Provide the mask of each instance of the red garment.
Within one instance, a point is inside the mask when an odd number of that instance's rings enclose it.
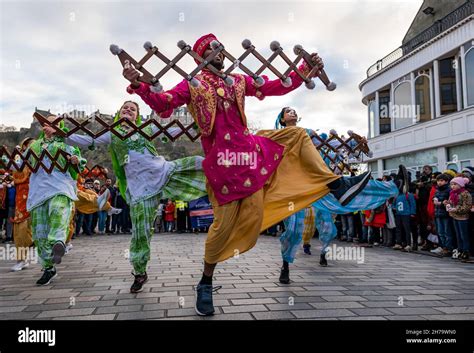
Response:
[[[373,227],[378,228],[382,228],[386,225],[387,221],[386,217],[385,208],[384,211],[380,213],[375,213],[374,217],[372,221],[373,222],[369,222],[369,218],[370,218],[372,212],[376,212],[373,210],[366,210],[364,211],[365,217],[365,221],[364,225]]]
[[[168,203],[165,207],[165,215],[164,220],[169,222],[174,220],[175,207],[173,203],[169,204]]]
[[[195,78],[200,81],[200,85],[195,89],[185,79],[172,89],[161,93],[152,93],[149,85],[142,83],[139,88],[133,89],[130,85],[127,90],[131,94],[136,93],[156,112],[160,114],[187,103],[189,110],[194,117],[201,133],[201,141],[205,156],[203,163],[203,170],[218,202],[221,205],[247,197],[261,189],[277,168],[283,155],[284,146],[277,143],[266,137],[253,135],[249,132],[244,112],[244,106],[245,96],[254,96],[261,99],[267,96],[279,96],[290,92],[302,85],[303,81],[294,71],[289,75],[292,84],[286,87],[282,85],[279,79],[271,81],[264,77],[265,82],[261,87],[257,87],[252,77],[243,75],[232,75],[236,83],[232,86],[227,86],[222,79],[208,71],[205,70]],[[303,65],[300,70],[306,70]]]
[[[7,188],[3,186],[4,187],[0,188],[0,209],[6,209],[7,193]]]
[[[277,143],[266,137],[252,135],[247,128],[247,121],[244,110],[245,96],[254,96],[261,100],[268,96],[279,96],[289,93],[302,85],[303,81],[294,71],[290,73],[284,86],[280,80],[270,80],[265,76],[261,77],[263,82],[259,83],[250,76],[235,74],[230,75],[234,82],[230,87],[219,77],[208,70],[204,69],[193,79],[199,83],[196,87],[185,79],[173,89],[160,93],[152,93],[149,85],[142,83],[139,88],[128,87],[127,91],[131,94],[136,93],[160,116],[168,117],[173,108],[186,104],[201,133],[201,141],[205,155],[203,170],[218,202],[221,205],[250,196],[262,188],[277,168],[283,155],[284,146]],[[202,56],[213,40],[217,40],[216,36],[211,33],[198,38],[192,49]],[[309,73],[310,69],[305,62],[298,68],[305,73]]]
[[[435,215],[435,206],[433,200],[436,191],[436,187],[433,185],[431,188],[428,201],[427,210],[428,215],[431,221],[434,219]]]

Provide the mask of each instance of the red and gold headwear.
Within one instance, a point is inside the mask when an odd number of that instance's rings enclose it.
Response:
[[[199,38],[195,43],[193,47],[193,51],[194,51],[202,57],[203,57],[205,50],[209,48],[211,42],[217,39],[215,35],[211,33],[209,33]],[[198,64],[200,63],[196,60],[195,60]]]

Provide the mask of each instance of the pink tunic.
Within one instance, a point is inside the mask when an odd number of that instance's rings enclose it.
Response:
[[[219,88],[224,90],[223,96],[217,96],[217,107],[214,125],[212,132],[209,136],[202,136],[201,141],[205,156],[203,164],[204,172],[219,204],[221,205],[247,197],[263,187],[265,183],[279,165],[285,147],[265,137],[252,135],[242,121],[235,98],[235,92],[234,87],[229,87],[225,85],[223,80],[215,76]],[[184,80],[172,89],[161,93],[151,92],[149,85],[142,83],[140,87],[134,90],[130,85],[127,90],[130,94],[135,93],[157,113],[169,112],[173,109],[182,105],[190,103],[191,95],[189,90],[188,81]],[[279,79],[271,81],[264,77],[266,82],[263,86],[256,88],[251,77],[245,75],[245,96],[254,96],[262,100],[265,96],[274,96],[283,95],[299,87],[303,81],[293,71],[290,75],[293,84],[288,87],[283,87]]]

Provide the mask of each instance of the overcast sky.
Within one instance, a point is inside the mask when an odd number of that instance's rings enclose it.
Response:
[[[334,92],[327,92],[318,80],[315,91],[303,87],[283,97],[269,97],[262,101],[249,97],[246,102],[247,117],[262,128],[272,128],[276,117],[282,107],[288,105],[294,107],[302,118],[301,126],[325,131],[334,128],[342,133],[350,129],[366,135],[367,129],[367,109],[362,103],[358,85],[366,76],[366,71],[369,66],[399,46],[403,37],[423,0],[319,0],[298,2],[286,1],[236,1],[81,1],[0,1],[1,33],[0,124],[29,127],[35,107],[61,113],[75,109],[113,113],[129,95],[124,91],[127,83],[121,75],[120,62],[109,52],[109,45],[114,42],[138,59],[144,55],[143,43],[149,40],[169,57],[173,57],[180,51],[175,44],[181,39],[192,45],[200,35],[213,32],[235,57],[242,53],[241,41],[247,37],[266,58],[270,55],[269,43],[277,39],[288,55],[293,59],[292,47],[299,43],[309,51],[317,51],[324,60],[328,76],[339,85]],[[175,72],[162,80],[165,88],[171,88],[182,79]],[[151,110],[143,102],[141,112],[148,115]],[[192,68],[193,61],[189,58],[182,68]],[[155,63],[149,67],[155,74],[160,66]],[[265,71],[270,77],[275,78],[271,72]]]

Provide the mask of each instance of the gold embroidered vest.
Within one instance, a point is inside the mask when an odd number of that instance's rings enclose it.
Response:
[[[188,83],[191,96],[191,100],[188,106],[188,110],[193,117],[197,125],[199,126],[202,136],[207,137],[212,133],[217,109],[217,97],[216,86],[224,84],[223,83],[222,79],[211,73],[207,72],[202,72],[195,76],[195,77],[200,83],[198,87],[194,87],[189,83]],[[244,111],[245,89],[246,84],[244,76],[239,74],[231,74],[235,82],[233,86],[237,106],[244,126],[247,126],[246,117]]]

